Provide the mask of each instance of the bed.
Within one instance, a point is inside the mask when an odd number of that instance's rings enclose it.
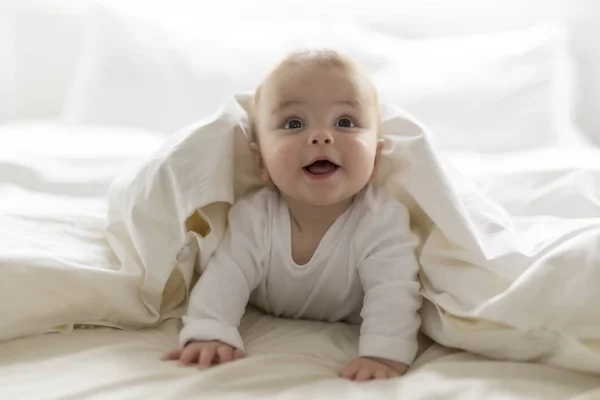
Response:
[[[336,378],[336,371],[342,364],[356,338],[345,326],[278,321],[252,312],[245,318],[243,332],[248,341],[250,358],[237,364],[217,368],[202,373],[192,368],[181,368],[159,361],[162,352],[177,343],[178,324],[170,321],[159,328],[132,332],[113,331],[109,329],[81,330],[72,333],[17,340],[0,346],[1,396],[6,399],[226,399],[269,398],[304,399],[358,398],[463,399],[597,399],[599,394],[597,377],[536,365],[491,361],[473,355],[436,346],[430,347],[403,379],[383,382],[354,384]]]
[[[4,399],[117,399],[268,398],[334,398],[489,399],[593,399],[600,395],[600,376],[530,363],[496,361],[436,344],[421,336],[420,355],[408,374],[402,379],[362,384],[350,383],[337,378],[337,370],[356,353],[357,331],[348,325],[276,319],[249,308],[241,327],[250,356],[245,360],[204,372],[160,361],[161,355],[177,344],[180,319],[168,319],[155,327],[123,330],[88,326],[62,326],[51,333],[9,340],[0,343],[0,397]],[[101,234],[105,223],[106,187],[126,165],[134,163],[161,143],[162,137],[139,129],[121,128],[76,127],[52,122],[7,123],[0,131],[2,176],[0,187],[2,204],[0,267],[16,263],[48,269],[72,265],[84,268],[110,269],[116,262]],[[513,155],[523,163],[519,169],[514,162],[509,170],[502,161],[465,154],[453,154],[451,159],[463,171],[472,171],[471,176],[499,201],[518,212],[513,198],[498,190],[520,173],[556,181],[571,173],[583,181],[600,178],[600,152],[595,149],[568,154],[561,151],[562,161],[557,166],[555,154],[542,152]],[[4,316],[13,311],[29,314],[27,297],[36,293],[22,293],[24,297],[3,301],[1,308]],[[549,186],[538,183],[522,191],[536,208],[535,199]],[[83,296],[79,301],[69,300],[70,311],[95,305]],[[38,305],[40,314],[53,310],[53,304]],[[499,186],[490,186],[486,177],[493,177]],[[13,282],[2,281],[3,294]],[[142,141],[145,147],[126,145]],[[31,146],[31,143],[47,143],[43,146]],[[70,142],[68,149],[60,144]]]
[[[348,325],[276,319],[249,307],[240,328],[249,352],[245,360],[201,372],[159,360],[163,353],[177,344],[183,302],[171,305],[174,312],[159,316],[147,314],[136,293],[139,276],[122,269],[105,236],[108,186],[128,168],[135,168],[180,127],[208,116],[234,91],[250,89],[282,49],[307,44],[324,44],[339,47],[364,62],[373,73],[386,101],[405,107],[431,128],[434,140],[450,163],[510,214],[522,218],[543,214],[572,220],[597,218],[600,207],[600,150],[592,144],[599,139],[593,94],[587,93],[579,120],[574,117],[570,71],[566,67],[571,58],[562,27],[545,23],[531,27],[530,20],[514,23],[507,33],[475,33],[458,37],[406,38],[418,34],[416,20],[425,26],[429,18],[404,19],[387,14],[383,3],[371,2],[382,10],[353,24],[301,15],[297,21],[263,19],[259,30],[250,31],[248,18],[232,18],[227,12],[222,26],[211,16],[175,19],[155,4],[143,10],[109,1],[49,2],[28,1],[15,8],[0,9],[0,48],[7,57],[0,83],[0,111],[0,301],[0,399],[139,399],[246,398],[575,399],[600,399],[600,375],[536,362],[501,361],[438,344],[422,334],[418,358],[404,378],[356,385],[338,378],[337,371],[356,354],[358,332]],[[280,39],[276,34],[288,26],[310,24],[310,35]],[[43,52],[45,38],[64,44],[50,55]],[[548,10],[552,18],[562,10],[556,1]],[[210,33],[220,38],[220,46],[205,40]],[[488,12],[488,21],[495,21],[494,12]],[[8,42],[12,23],[14,42]],[[445,65],[445,76],[435,67]],[[265,58],[253,57],[260,50]]]

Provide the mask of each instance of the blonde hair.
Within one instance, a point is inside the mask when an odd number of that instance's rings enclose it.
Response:
[[[260,96],[262,86],[281,70],[290,66],[316,66],[328,68],[339,68],[357,71],[363,75],[368,76],[367,71],[349,57],[335,50],[324,48],[318,48],[316,49],[301,49],[287,54],[283,59],[266,77],[256,89],[250,105],[249,114],[251,129],[252,141],[258,141],[257,126],[257,112]],[[378,95],[374,85],[368,80],[371,84],[376,104],[378,105]],[[377,105],[377,116],[379,119],[379,108]]]

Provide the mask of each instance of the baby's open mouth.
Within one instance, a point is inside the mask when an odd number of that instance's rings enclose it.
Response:
[[[340,166],[328,160],[318,160],[302,168],[310,174],[315,175],[323,175],[332,173],[336,171]]]

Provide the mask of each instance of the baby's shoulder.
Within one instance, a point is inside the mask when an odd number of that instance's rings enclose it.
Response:
[[[403,203],[384,187],[370,184],[361,194],[356,205],[362,227],[368,226],[372,228],[381,227],[386,227],[390,225],[403,225],[409,218],[407,209]]]
[[[402,213],[406,211],[406,208],[402,202],[397,198],[386,188],[378,185],[371,184],[365,188],[361,194],[358,206],[366,213],[395,213],[399,212]]]
[[[405,241],[411,233],[408,209],[405,205],[384,187],[372,186],[364,190],[357,206],[359,220],[353,235],[353,246],[358,260],[362,260],[375,250],[398,245]]]
[[[273,211],[278,201],[278,193],[270,187],[264,187],[260,189],[247,194],[237,199],[230,209],[229,214],[229,220],[237,220],[244,223],[261,224],[265,222]]]

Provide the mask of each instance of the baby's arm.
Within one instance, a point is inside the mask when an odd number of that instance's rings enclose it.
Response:
[[[379,210],[377,215],[368,226],[368,235],[362,235],[365,241],[367,252],[358,270],[365,295],[361,315],[363,319],[359,342],[359,356],[381,361],[390,366],[400,374],[412,363],[417,351],[417,334],[421,323],[418,311],[422,304],[417,276],[419,267],[414,250],[419,240],[410,232],[407,209],[399,203],[395,202]]]
[[[229,215],[229,226],[222,241],[209,261],[206,269],[192,291],[187,312],[183,318],[184,326],[180,334],[180,343],[182,348],[191,342],[217,341],[244,352],[244,345],[238,330],[241,318],[245,310],[250,294],[258,285],[263,276],[261,267],[262,261],[264,231],[257,211],[243,201],[231,207]]]

